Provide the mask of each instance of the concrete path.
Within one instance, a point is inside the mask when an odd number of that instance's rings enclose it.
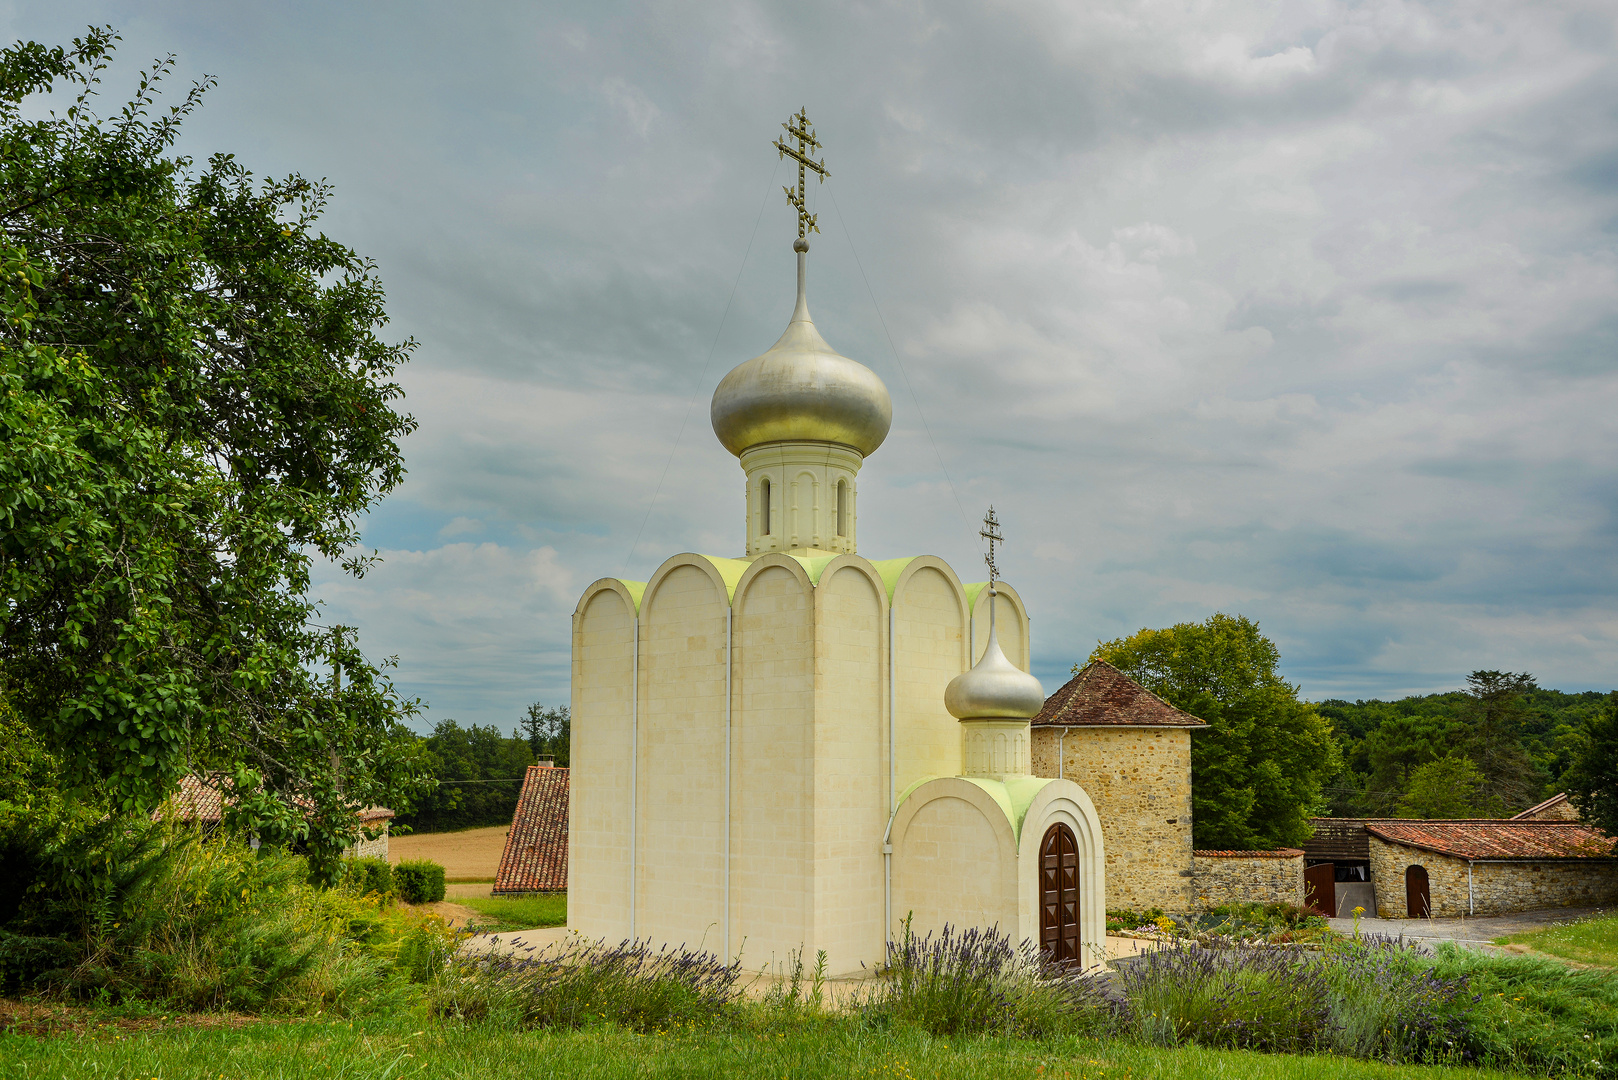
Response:
[[[1570,922],[1599,913],[1601,909],[1562,907],[1507,915],[1420,919],[1360,918],[1359,933],[1391,937],[1403,937],[1406,941],[1430,942],[1449,940],[1466,947],[1490,951],[1494,938],[1529,931],[1556,924]],[[1353,933],[1355,921],[1350,918],[1336,918],[1328,920],[1332,929],[1345,934]]]

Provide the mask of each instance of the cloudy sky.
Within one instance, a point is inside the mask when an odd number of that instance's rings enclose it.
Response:
[[[834,176],[814,193],[822,228],[811,253],[811,307],[827,340],[880,374],[894,395],[894,431],[861,472],[861,552],[874,558],[933,552],[980,578],[976,519],[992,501],[1006,525],[1005,573],[1030,602],[1037,673],[1052,690],[1099,640],[1224,611],[1256,618],[1309,698],[1386,696],[1454,688],[1476,667],[1531,671],[1552,688],[1609,690],[1618,680],[1618,10],[1608,2],[932,3],[389,4],[16,0],[0,5],[8,36],[62,43],[89,23],[113,23],[125,39],[106,94],[125,94],[151,57],[177,53],[176,92],[205,72],[220,79],[183,141],[190,154],[230,151],[256,172],[328,177],[338,190],[325,229],[376,261],[390,297],[391,334],[420,342],[402,381],[421,429],[404,446],[410,476],[364,529],[386,564],[358,583],[320,574],[329,618],[356,625],[371,656],[398,655],[400,685],[429,701],[428,718],[512,725],[526,703],[567,701],[570,615],[580,589],[601,575],[644,579],[671,553],[737,554],[744,543],[742,473],[708,427],[708,398],[725,371],[771,345],[790,315],[793,223],[772,141],[789,112],[807,106]]]

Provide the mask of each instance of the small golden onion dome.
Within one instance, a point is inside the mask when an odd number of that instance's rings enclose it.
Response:
[[[945,689],[945,706],[957,719],[1029,719],[1039,713],[1045,702],[1045,695],[1038,679],[1014,666],[1005,656],[998,642],[996,630],[991,626],[989,640],[982,658],[969,671],[954,678]]]
[[[800,252],[796,310],[786,331],[769,351],[732,369],[720,382],[711,403],[711,425],[724,448],[738,456],[751,447],[771,442],[790,441],[839,443],[868,456],[882,444],[892,424],[892,405],[886,386],[871,369],[834,351],[820,335],[808,313],[804,282],[804,254]]]

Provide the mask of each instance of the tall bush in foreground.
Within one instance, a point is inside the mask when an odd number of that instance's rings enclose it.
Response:
[[[156,807],[191,769],[223,777],[237,797],[229,812],[260,835],[302,840],[314,854],[333,854],[358,835],[353,804],[405,805],[425,781],[403,720],[414,711],[349,636],[313,624],[310,559],[322,556],[359,575],[358,520],[404,477],[398,442],[416,423],[393,407],[403,393],[392,377],[412,346],[383,341],[384,297],[371,263],[319,231],[330,188],[297,175],[263,182],[223,152],[200,167],[172,148],[212,81],[197,84],[166,110],[156,100],[171,60],[140,73],[135,97],[104,119],[93,111],[118,38],[95,27],[66,49],[25,42],[0,50],[0,604],[0,659],[12,707],[57,757],[65,789],[104,792],[113,811],[138,814]],[[65,90],[65,107],[49,111],[31,97]],[[340,686],[323,677],[337,665]]]

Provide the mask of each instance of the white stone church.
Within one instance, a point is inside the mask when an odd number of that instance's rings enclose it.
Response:
[[[1079,964],[1100,963],[1104,930],[1105,860],[1096,809],[1078,783],[1031,775],[1029,722],[1045,701],[1031,674],[1028,617],[1017,591],[1002,582],[964,583],[944,560],[927,554],[870,561],[857,550],[858,472],[888,434],[893,408],[885,386],[871,370],[831,349],[810,318],[805,289],[807,250],[799,171],[798,299],[786,331],[770,350],[728,372],[715,392],[710,413],[716,437],[738,458],[746,477],[745,547],[740,555],[673,554],[644,583],[602,578],[584,590],[573,618],[572,759],[568,926],[588,936],[700,947],[755,968],[824,949],[832,974],[878,964],[908,917],[915,932],[992,925]],[[820,172],[802,153],[815,144],[804,122],[808,146],[777,148]]]

